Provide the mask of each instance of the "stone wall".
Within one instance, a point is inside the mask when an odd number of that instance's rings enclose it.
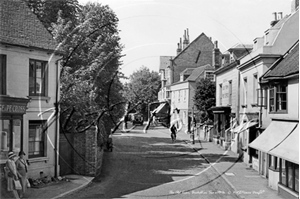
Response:
[[[89,176],[95,176],[99,174],[101,169],[103,156],[103,149],[99,143],[99,138],[100,130],[98,134],[98,131],[96,127],[93,127],[83,133],[74,134],[74,146],[78,153],[74,153],[74,171],[79,174]]]

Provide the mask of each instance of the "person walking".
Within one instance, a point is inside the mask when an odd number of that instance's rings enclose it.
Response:
[[[176,138],[177,128],[175,126],[175,124],[173,124],[170,128],[171,133],[171,137],[173,144],[176,140]]]
[[[16,166],[14,159],[16,156],[14,153],[15,152],[9,152],[8,155],[8,161],[7,159],[5,169],[7,176],[6,174],[7,180],[7,190],[13,192],[14,198],[18,199],[20,198],[14,184],[14,180],[18,180],[18,178]]]
[[[28,182],[27,176],[28,168],[28,164],[24,157],[26,155],[24,151],[20,151],[19,153],[19,157],[16,162],[16,167],[18,176],[19,176],[22,187],[22,191],[20,195],[20,197],[23,197],[27,189],[27,180]]]

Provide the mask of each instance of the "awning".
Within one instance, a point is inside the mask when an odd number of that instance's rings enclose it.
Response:
[[[164,103],[160,104],[154,111],[153,109],[153,113],[157,114],[160,113],[165,113],[166,115],[167,111],[167,103]]]
[[[249,128],[254,126],[258,124],[257,122],[256,122],[251,121],[247,122],[238,126],[233,129],[232,128],[232,132],[237,133],[241,133],[243,131],[248,129]]]
[[[269,154],[282,158],[291,162],[299,164],[299,126],[297,126],[293,132],[282,142],[275,148],[270,151]]]
[[[297,124],[296,122],[276,121],[272,121],[271,123],[262,134],[249,144],[249,147],[268,153],[269,151],[273,149],[280,143],[293,131]]]

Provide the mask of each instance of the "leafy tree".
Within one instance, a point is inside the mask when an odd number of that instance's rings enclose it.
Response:
[[[90,3],[82,7],[81,11],[77,13],[74,21],[67,21],[62,16],[62,12],[59,12],[57,23],[52,23],[52,33],[57,42],[60,43],[60,50],[65,53],[62,60],[61,77],[61,97],[60,104],[62,112],[60,119],[62,124],[68,124],[65,130],[73,132],[83,132],[92,125],[93,125],[101,120],[104,124],[108,133],[119,118],[123,115],[122,111],[124,106],[121,91],[123,86],[120,81],[121,74],[119,71],[121,52],[123,46],[121,45],[117,27],[118,19],[112,10],[107,6],[103,6],[97,3]],[[120,108],[113,108],[116,106]]]
[[[208,109],[214,106],[215,106],[215,95],[216,89],[215,82],[213,82],[210,80],[205,78],[201,78],[196,84],[196,88],[194,98],[194,103],[197,108],[201,113],[200,118],[202,122],[204,122],[208,120],[208,119],[213,120],[213,115],[211,111]]]
[[[146,116],[147,116],[147,111],[148,103],[152,102],[157,101],[157,95],[159,91],[161,85],[160,81],[160,77],[158,73],[159,72],[151,71],[150,72],[149,68],[143,66],[132,74],[131,74],[129,78],[129,82],[125,84],[125,90],[124,94],[125,98],[133,104],[139,104],[136,108],[136,110],[142,113]]]
[[[67,21],[65,22],[72,21],[76,21],[77,14],[81,11],[81,7],[78,2],[78,0],[25,0],[25,1],[34,14],[36,14],[39,19],[44,25],[48,30],[50,30],[52,26],[51,24],[57,22],[58,18],[58,12],[61,11],[60,17],[61,17]]]

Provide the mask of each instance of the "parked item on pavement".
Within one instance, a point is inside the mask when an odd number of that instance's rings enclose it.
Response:
[[[144,119],[142,114],[140,113],[132,113],[130,114],[129,115],[130,119],[133,125],[138,125],[136,124],[140,125],[143,125]]]

